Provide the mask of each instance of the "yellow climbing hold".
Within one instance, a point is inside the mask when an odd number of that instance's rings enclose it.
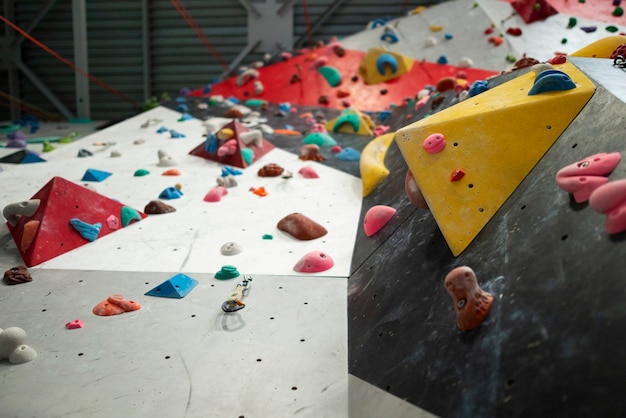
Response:
[[[430,25],[430,28],[431,32],[438,32],[443,30],[443,26],[437,25]]]
[[[363,197],[368,196],[379,184],[383,182],[388,175],[389,171],[384,164],[384,160],[388,149],[394,139],[395,133],[386,133],[371,140],[364,148],[361,154],[360,163],[360,171],[362,183],[362,189]]]
[[[324,125],[327,131],[351,134],[355,134],[369,136],[373,135],[374,124],[371,118],[366,114],[353,109],[346,109],[338,117],[327,122]]]
[[[409,72],[414,64],[414,60],[404,55],[380,48],[370,48],[364,58],[359,67],[358,71],[364,82],[368,84],[377,84],[385,82],[403,75]],[[383,68],[381,72],[379,66]]]

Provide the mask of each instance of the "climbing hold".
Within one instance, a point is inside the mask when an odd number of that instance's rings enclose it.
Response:
[[[169,167],[177,165],[177,162],[168,154],[164,151],[162,150],[158,150],[157,152],[159,161],[156,166],[165,167]]]
[[[547,70],[537,75],[534,81],[532,88],[529,90],[528,95],[534,95],[546,92],[569,90],[576,88],[576,84],[571,79],[568,75],[561,71],[557,70]]]
[[[488,38],[488,42],[493,44],[496,47],[500,45],[504,42],[503,38],[495,36],[493,36]]]
[[[157,129],[156,133],[160,134],[163,133],[168,132],[168,128],[164,127],[166,126],[162,126]]]
[[[143,212],[150,215],[155,214],[161,214],[175,212],[176,210],[175,208],[162,202],[158,200],[152,200],[146,205]]]
[[[231,139],[226,141],[223,145],[219,146],[217,153],[218,157],[224,157],[232,155],[236,153],[238,147],[238,143],[236,139]]]
[[[33,216],[36,212],[40,205],[40,199],[31,199],[31,200],[14,203],[8,205],[4,207],[3,211],[3,215],[7,221],[11,226],[16,226],[22,216]]]
[[[32,277],[30,273],[25,265],[19,265],[6,270],[3,277],[4,282],[8,285],[15,285],[30,282],[32,281]]]
[[[234,137],[234,133],[233,129],[227,128],[223,128],[218,131],[216,135],[218,139],[222,141],[226,141]]]
[[[181,175],[181,172],[177,169],[172,168],[167,170],[162,173],[163,176],[177,176]]]
[[[145,295],[149,296],[173,298],[179,299],[183,298],[192,291],[194,287],[198,284],[198,281],[184,274],[180,273],[173,276],[159,285],[145,293]]]
[[[222,177],[225,177],[229,175],[235,176],[243,174],[243,172],[233,167],[228,166],[224,166],[221,173]]]
[[[113,174],[108,172],[92,169],[87,169],[82,178],[81,181],[86,181],[101,182]]]
[[[252,129],[245,132],[241,132],[239,135],[239,139],[246,145],[253,145],[259,148],[263,146],[263,140],[261,131],[256,129]]]
[[[387,20],[379,18],[377,18],[370,22],[368,26],[371,30],[372,29],[383,26],[387,23]]]
[[[318,68],[318,72],[322,75],[331,87],[336,87],[340,84],[342,79],[341,74],[337,68],[330,66],[323,66]]]
[[[448,62],[448,60],[446,56],[445,55],[441,55],[437,60],[437,63],[440,64],[447,64]]]
[[[429,29],[430,27],[431,32],[438,32],[442,30],[443,30],[443,26],[437,25],[430,25]]]
[[[619,17],[623,16],[624,12],[624,11],[622,7],[617,7],[613,10],[612,15],[618,17]]]
[[[308,145],[309,144],[317,145],[318,147],[327,146],[333,146],[337,144],[336,140],[328,134],[323,132],[313,132],[308,135],[303,139],[303,143]],[[336,128],[339,129],[339,127]]]
[[[113,230],[116,230],[120,228],[120,219],[116,216],[112,214],[107,217],[106,222],[108,227]]]
[[[325,159],[321,153],[320,148],[317,144],[307,144],[302,146],[300,152],[299,159],[303,160],[320,161],[324,161]]]
[[[322,272],[328,270],[334,266],[334,262],[331,257],[324,252],[320,251],[311,251],[303,256],[295,265],[293,269],[295,271],[303,273],[315,273]]]
[[[183,113],[182,113],[179,119],[176,120],[179,122],[181,122],[193,119],[193,116],[185,112]],[[171,134],[176,131],[170,130],[170,134]],[[173,139],[176,136],[172,136]],[[179,137],[185,137],[183,136],[185,135],[181,136]]]
[[[214,277],[219,280],[225,280],[235,278],[239,276],[240,274],[235,266],[229,265],[225,265],[221,267],[221,268],[215,275]]]
[[[237,182],[234,176],[223,176],[217,177],[216,181],[218,186],[220,186],[228,188],[236,187],[237,186]]]
[[[381,35],[380,40],[388,43],[393,44],[397,43],[399,40],[397,34],[391,31],[386,31]]]
[[[203,200],[207,202],[217,202],[221,201],[222,197],[228,194],[228,190],[224,187],[220,186],[217,186],[212,189],[204,196]]]
[[[435,88],[435,91],[440,92],[446,92],[444,91],[454,90],[457,84],[457,82],[456,78],[452,77],[444,77],[440,79],[439,80]]]
[[[359,165],[362,182],[362,189],[363,197],[367,196],[388,176],[389,172],[384,163],[385,156],[390,145],[394,138],[394,133],[387,133],[376,137],[369,142],[364,148],[362,152]]]
[[[465,175],[465,174],[464,170],[460,169],[455,169],[451,174],[451,181],[453,182],[460,181]]]
[[[242,86],[252,80],[259,77],[259,72],[255,69],[251,68],[243,72],[237,77],[236,81],[236,85],[238,86]]]
[[[626,43],[624,43],[619,45],[614,49],[609,58],[613,60],[617,59],[619,56],[624,57],[626,57]]]
[[[40,220],[30,220],[24,223],[22,236],[20,244],[20,249],[23,253],[27,248],[28,249],[35,238],[39,229],[40,224]]]
[[[319,104],[328,105],[330,103],[328,98],[329,97],[325,95],[321,95],[320,97],[319,95],[318,102]]]
[[[610,234],[616,234],[626,231],[626,179],[622,179],[607,183],[597,188],[591,195],[589,199],[590,207],[596,212],[606,215],[606,221],[605,225],[606,231]]]
[[[169,187],[165,189],[159,194],[159,199],[168,199],[168,200],[180,198],[183,194],[178,188],[174,187]]]
[[[27,337],[26,333],[22,328],[16,327],[11,327],[3,330],[0,329],[0,360],[8,358],[15,349],[21,345],[25,343]]]
[[[257,175],[261,177],[277,177],[281,175],[284,171],[284,168],[275,163],[271,163],[265,165],[258,170]]]
[[[173,129],[172,129],[168,132],[170,132],[170,137],[174,139],[183,138],[187,137],[186,136],[186,135],[177,131]]]
[[[273,240],[273,236],[270,234],[263,234],[262,237],[263,240]]]
[[[224,244],[223,244],[220,249],[220,253],[225,256],[233,256],[238,254],[242,252],[244,250],[243,249],[240,245],[235,242],[228,242]]]
[[[293,213],[284,217],[278,222],[277,227],[278,229],[287,233],[299,240],[312,240],[323,236],[327,234],[326,228],[301,213]]]
[[[437,44],[437,39],[431,36],[430,36],[428,37],[427,37],[424,43],[424,46],[427,47],[431,47]]]
[[[613,25],[608,25],[610,26],[605,27],[605,30],[611,33],[614,33],[618,31],[619,30],[618,27],[617,27]]]
[[[74,229],[84,238],[92,242],[96,240],[101,230],[102,224],[98,222],[93,224],[89,224],[77,218],[71,218],[69,222]]]
[[[252,192],[257,195],[261,197],[264,197],[268,195],[268,193],[264,187],[262,186],[258,188],[251,187],[250,190]]]
[[[244,117],[244,114],[239,109],[235,108],[230,108],[224,113],[223,117],[226,118],[235,119],[239,119]]]
[[[102,316],[110,316],[122,314],[122,313],[135,311],[141,309],[141,305],[138,303],[131,300],[126,300],[122,294],[113,294],[106,299],[100,302],[94,307],[92,311],[95,315]]]
[[[381,53],[376,60],[376,68],[379,74],[383,76],[390,74],[394,74],[397,73],[399,64],[395,56],[387,53]]]
[[[121,209],[121,216],[120,214],[122,226],[125,227],[130,224],[136,222],[141,221],[142,218],[138,211],[128,206],[123,206]]]
[[[580,29],[587,33],[592,33],[596,31],[597,30],[597,26],[588,26],[584,27],[580,27]]]
[[[319,178],[318,174],[313,168],[309,166],[306,166],[301,168],[298,172],[301,175],[305,178],[310,179]]]
[[[621,155],[618,151],[613,153],[602,153],[593,155],[571,164],[559,170],[556,175],[556,184],[563,190],[572,194],[577,203],[586,202],[594,190],[608,182],[607,176],[612,172],[621,160]]]
[[[512,36],[521,36],[522,34],[522,30],[518,27],[509,27],[506,31],[506,33]]]
[[[68,329],[79,329],[84,327],[84,321],[83,321],[79,319],[75,319],[65,324],[65,327]]]
[[[460,329],[465,331],[474,329],[481,325],[491,309],[494,299],[492,295],[482,290],[478,285],[475,273],[470,267],[462,266],[454,269],[445,277],[444,284],[449,294],[452,298],[457,319],[457,324]]]
[[[112,150],[110,154],[110,157],[113,158],[121,157],[122,154],[117,150]]]
[[[422,209],[430,209],[423,195],[412,174],[408,169],[405,178],[405,193],[410,202],[415,206]]]
[[[385,226],[391,219],[396,213],[396,209],[392,207],[383,205],[377,205],[370,208],[366,213],[364,217],[363,227],[365,234],[369,237],[373,235]]]
[[[539,74],[547,70],[551,70],[554,68],[551,64],[547,63],[539,63],[532,66],[531,69],[535,74]]]
[[[328,62],[328,57],[324,56],[321,56],[314,60],[314,62],[310,65],[309,69],[316,70],[317,70],[321,67],[326,65]]]
[[[568,21],[568,25],[567,26],[568,28],[572,28],[576,26],[577,22],[577,19],[574,17],[570,17]]]
[[[50,152],[56,149],[49,141],[44,141],[43,143],[43,147],[42,152]]]
[[[241,150],[241,154],[243,159],[247,166],[251,164],[254,157],[254,151],[250,148],[242,148]]]
[[[462,57],[457,65],[460,68],[468,68],[473,66],[473,62],[470,58],[466,57]]]
[[[345,147],[347,148],[342,149],[342,151],[336,154],[336,158],[343,161],[359,161],[361,157],[361,153],[357,150],[353,148],[349,147]]]
[[[472,97],[484,92],[488,90],[489,89],[488,82],[485,80],[477,80],[471,85],[468,91],[469,95],[469,97]]]
[[[33,360],[37,357],[37,353],[32,347],[23,344],[16,348],[10,355],[8,359],[10,363],[15,364],[22,364]]]
[[[548,61],[549,64],[554,65],[562,64],[566,62],[567,60],[567,56],[563,54],[557,54],[557,55],[549,60]]]
[[[333,128],[334,133],[340,132],[340,130],[344,124],[348,124],[351,126],[354,133],[358,133],[360,128],[360,118],[358,113],[352,112],[343,112],[335,121]],[[330,144],[317,144],[320,145],[334,145],[337,143],[333,140],[334,143]]]
[[[427,152],[432,154],[441,152],[445,148],[446,144],[445,138],[443,134],[439,133],[435,133],[430,135],[424,140],[423,145],[424,148]]]

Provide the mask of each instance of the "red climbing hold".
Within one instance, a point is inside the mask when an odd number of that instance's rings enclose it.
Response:
[[[383,205],[377,205],[370,208],[365,215],[363,225],[365,233],[368,237],[373,235],[385,226],[389,222],[396,212],[395,208]]]
[[[461,180],[464,176],[465,174],[464,170],[460,169],[455,169],[451,174],[451,181],[454,182]]]

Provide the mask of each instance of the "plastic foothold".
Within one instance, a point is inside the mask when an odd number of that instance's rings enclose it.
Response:
[[[82,178],[81,181],[88,181],[101,182],[113,174],[111,173],[102,171],[94,169],[87,169]]]
[[[102,316],[112,316],[141,309],[141,305],[139,303],[129,300],[124,299],[124,296],[120,294],[114,294],[97,304],[92,311],[95,315]]]
[[[77,329],[82,328],[84,327],[84,323],[82,320],[78,319],[66,323],[66,325],[65,325],[67,329]]]
[[[423,146],[426,151],[427,152],[432,154],[441,152],[445,148],[446,144],[445,138],[443,134],[439,133],[435,133],[428,136],[424,141]]]
[[[120,228],[120,219],[116,216],[112,214],[107,217],[106,222],[108,227],[113,230],[116,230]]]
[[[20,265],[11,268],[5,272],[3,278],[4,282],[8,285],[14,285],[31,282],[33,280],[30,273],[25,265]],[[2,332],[1,328],[0,332]]]
[[[223,244],[220,249],[220,253],[225,256],[233,256],[238,254],[242,252],[244,250],[243,249],[238,243],[234,242],[228,242],[224,244]]]
[[[257,172],[257,175],[261,177],[277,177],[284,173],[284,168],[279,165],[275,163],[269,163],[260,168]]]
[[[329,66],[323,66],[318,68],[318,72],[323,76],[331,87],[336,87],[341,84],[342,77],[340,72],[335,67]]]
[[[605,184],[597,188],[591,195],[589,199],[590,207],[596,212],[606,215],[606,222],[605,226],[606,230],[609,234],[616,234],[626,231],[626,179],[622,179]]]
[[[121,209],[121,216],[122,226],[125,227],[130,224],[139,221],[141,221],[141,216],[138,211],[132,208],[127,206],[123,206]]]
[[[320,147],[323,146],[332,146],[337,144],[334,138],[332,138],[329,134],[322,132],[313,132],[305,137],[303,140],[303,144],[314,144]]]
[[[618,151],[613,153],[602,153],[593,155],[571,164],[559,170],[556,175],[556,182],[559,187],[565,191],[573,194],[574,199],[578,204],[587,201],[594,190],[608,182],[607,176],[613,171],[621,159],[621,155]]]
[[[349,147],[346,147],[336,154],[336,158],[343,161],[359,161],[361,157],[361,153],[357,150],[353,148]]]
[[[180,299],[185,297],[198,283],[198,281],[184,274],[177,274],[149,291],[145,293],[145,295],[152,296],[174,298]]]
[[[219,280],[225,280],[235,278],[239,276],[240,274],[235,266],[229,265],[225,265],[215,274],[215,278]]]
[[[322,251],[311,251],[303,256],[295,265],[293,269],[298,272],[307,273],[313,273],[322,272],[328,270],[334,266],[334,262],[329,255]]]
[[[0,332],[0,359],[7,359],[16,348],[25,343],[27,337],[26,333],[22,328],[16,327],[9,327]]]
[[[222,172],[221,173],[222,177],[227,177],[225,176],[231,175],[235,176],[243,174],[243,172],[242,171],[235,168],[228,166],[226,166],[222,168]]]
[[[350,124],[352,128],[355,133],[359,131],[360,127],[360,119],[358,114],[354,113],[344,113],[337,118],[333,127],[333,132],[337,133],[344,124]]]
[[[396,209],[392,207],[383,205],[377,205],[370,208],[365,215],[363,225],[365,233],[368,237],[373,235],[385,226],[392,218],[396,214]]]
[[[328,57],[324,56],[320,56],[322,57],[319,57],[313,62],[309,68],[313,70],[316,70],[323,66],[325,66],[328,62]]]
[[[471,330],[477,328],[484,321],[490,310],[494,299],[492,295],[482,290],[478,285],[475,273],[470,267],[462,266],[454,269],[445,277],[444,284],[454,303],[454,309],[456,314],[458,327],[462,330]]]
[[[181,175],[181,174],[180,170],[172,168],[167,170],[162,173],[163,176],[177,176]]]
[[[528,95],[534,95],[546,92],[570,90],[576,88],[575,84],[568,75],[561,71],[557,70],[547,70],[537,75],[531,89],[529,90]]]
[[[6,206],[3,210],[3,215],[11,226],[16,226],[21,216],[33,216],[39,207],[40,203],[40,199],[31,199],[31,200],[13,203]]]
[[[145,176],[151,173],[148,170],[144,169],[139,169],[134,172],[134,176],[137,177]]]
[[[380,75],[385,76],[387,72],[387,67],[389,70],[389,74],[393,74],[397,73],[398,69],[398,63],[396,58],[392,55],[383,53],[377,58],[376,62],[376,66],[377,70]]]
[[[221,201],[222,197],[228,194],[228,190],[225,187],[221,186],[217,186],[212,189],[204,196],[203,200],[207,202],[217,202]]]
[[[463,178],[465,174],[464,170],[460,169],[455,169],[451,174],[451,181],[454,182],[459,181]]]
[[[169,187],[165,189],[160,193],[159,198],[164,199],[168,199],[168,200],[180,198],[183,194],[180,190],[175,187]]]
[[[84,238],[92,242],[96,240],[101,230],[102,224],[98,222],[93,224],[89,224],[77,218],[71,218],[69,222],[74,229]]]
[[[310,179],[319,178],[318,174],[313,168],[309,166],[306,166],[301,168],[298,172],[301,175],[305,178]]]
[[[468,89],[469,94],[469,98],[477,95],[488,90],[489,89],[488,82],[489,81],[483,80],[478,80],[471,84],[469,91]]]
[[[252,192],[257,195],[261,197],[264,197],[268,195],[268,193],[264,187],[262,186],[258,188],[251,187],[250,190]]]

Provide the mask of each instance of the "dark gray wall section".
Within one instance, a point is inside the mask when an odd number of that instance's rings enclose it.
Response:
[[[349,369],[350,373],[429,411],[445,417],[625,416],[626,404],[620,400],[626,367],[626,303],[626,233],[610,236],[604,230],[605,217],[592,211],[587,204],[575,204],[568,194],[557,187],[554,178],[557,170],[594,153],[626,151],[626,105],[600,86],[588,104],[463,254],[454,259],[429,211],[412,208],[404,195],[405,164],[396,146],[391,147],[385,162],[392,172],[386,183],[363,201],[363,214],[376,203],[398,208],[397,216],[381,231],[369,239],[359,230],[349,285]],[[457,328],[452,302],[442,283],[446,273],[463,264],[475,269],[481,287],[495,296],[495,303],[485,322],[478,329],[464,333]],[[626,162],[622,161],[609,179],[626,178]],[[524,129],[512,120],[511,129]]]

